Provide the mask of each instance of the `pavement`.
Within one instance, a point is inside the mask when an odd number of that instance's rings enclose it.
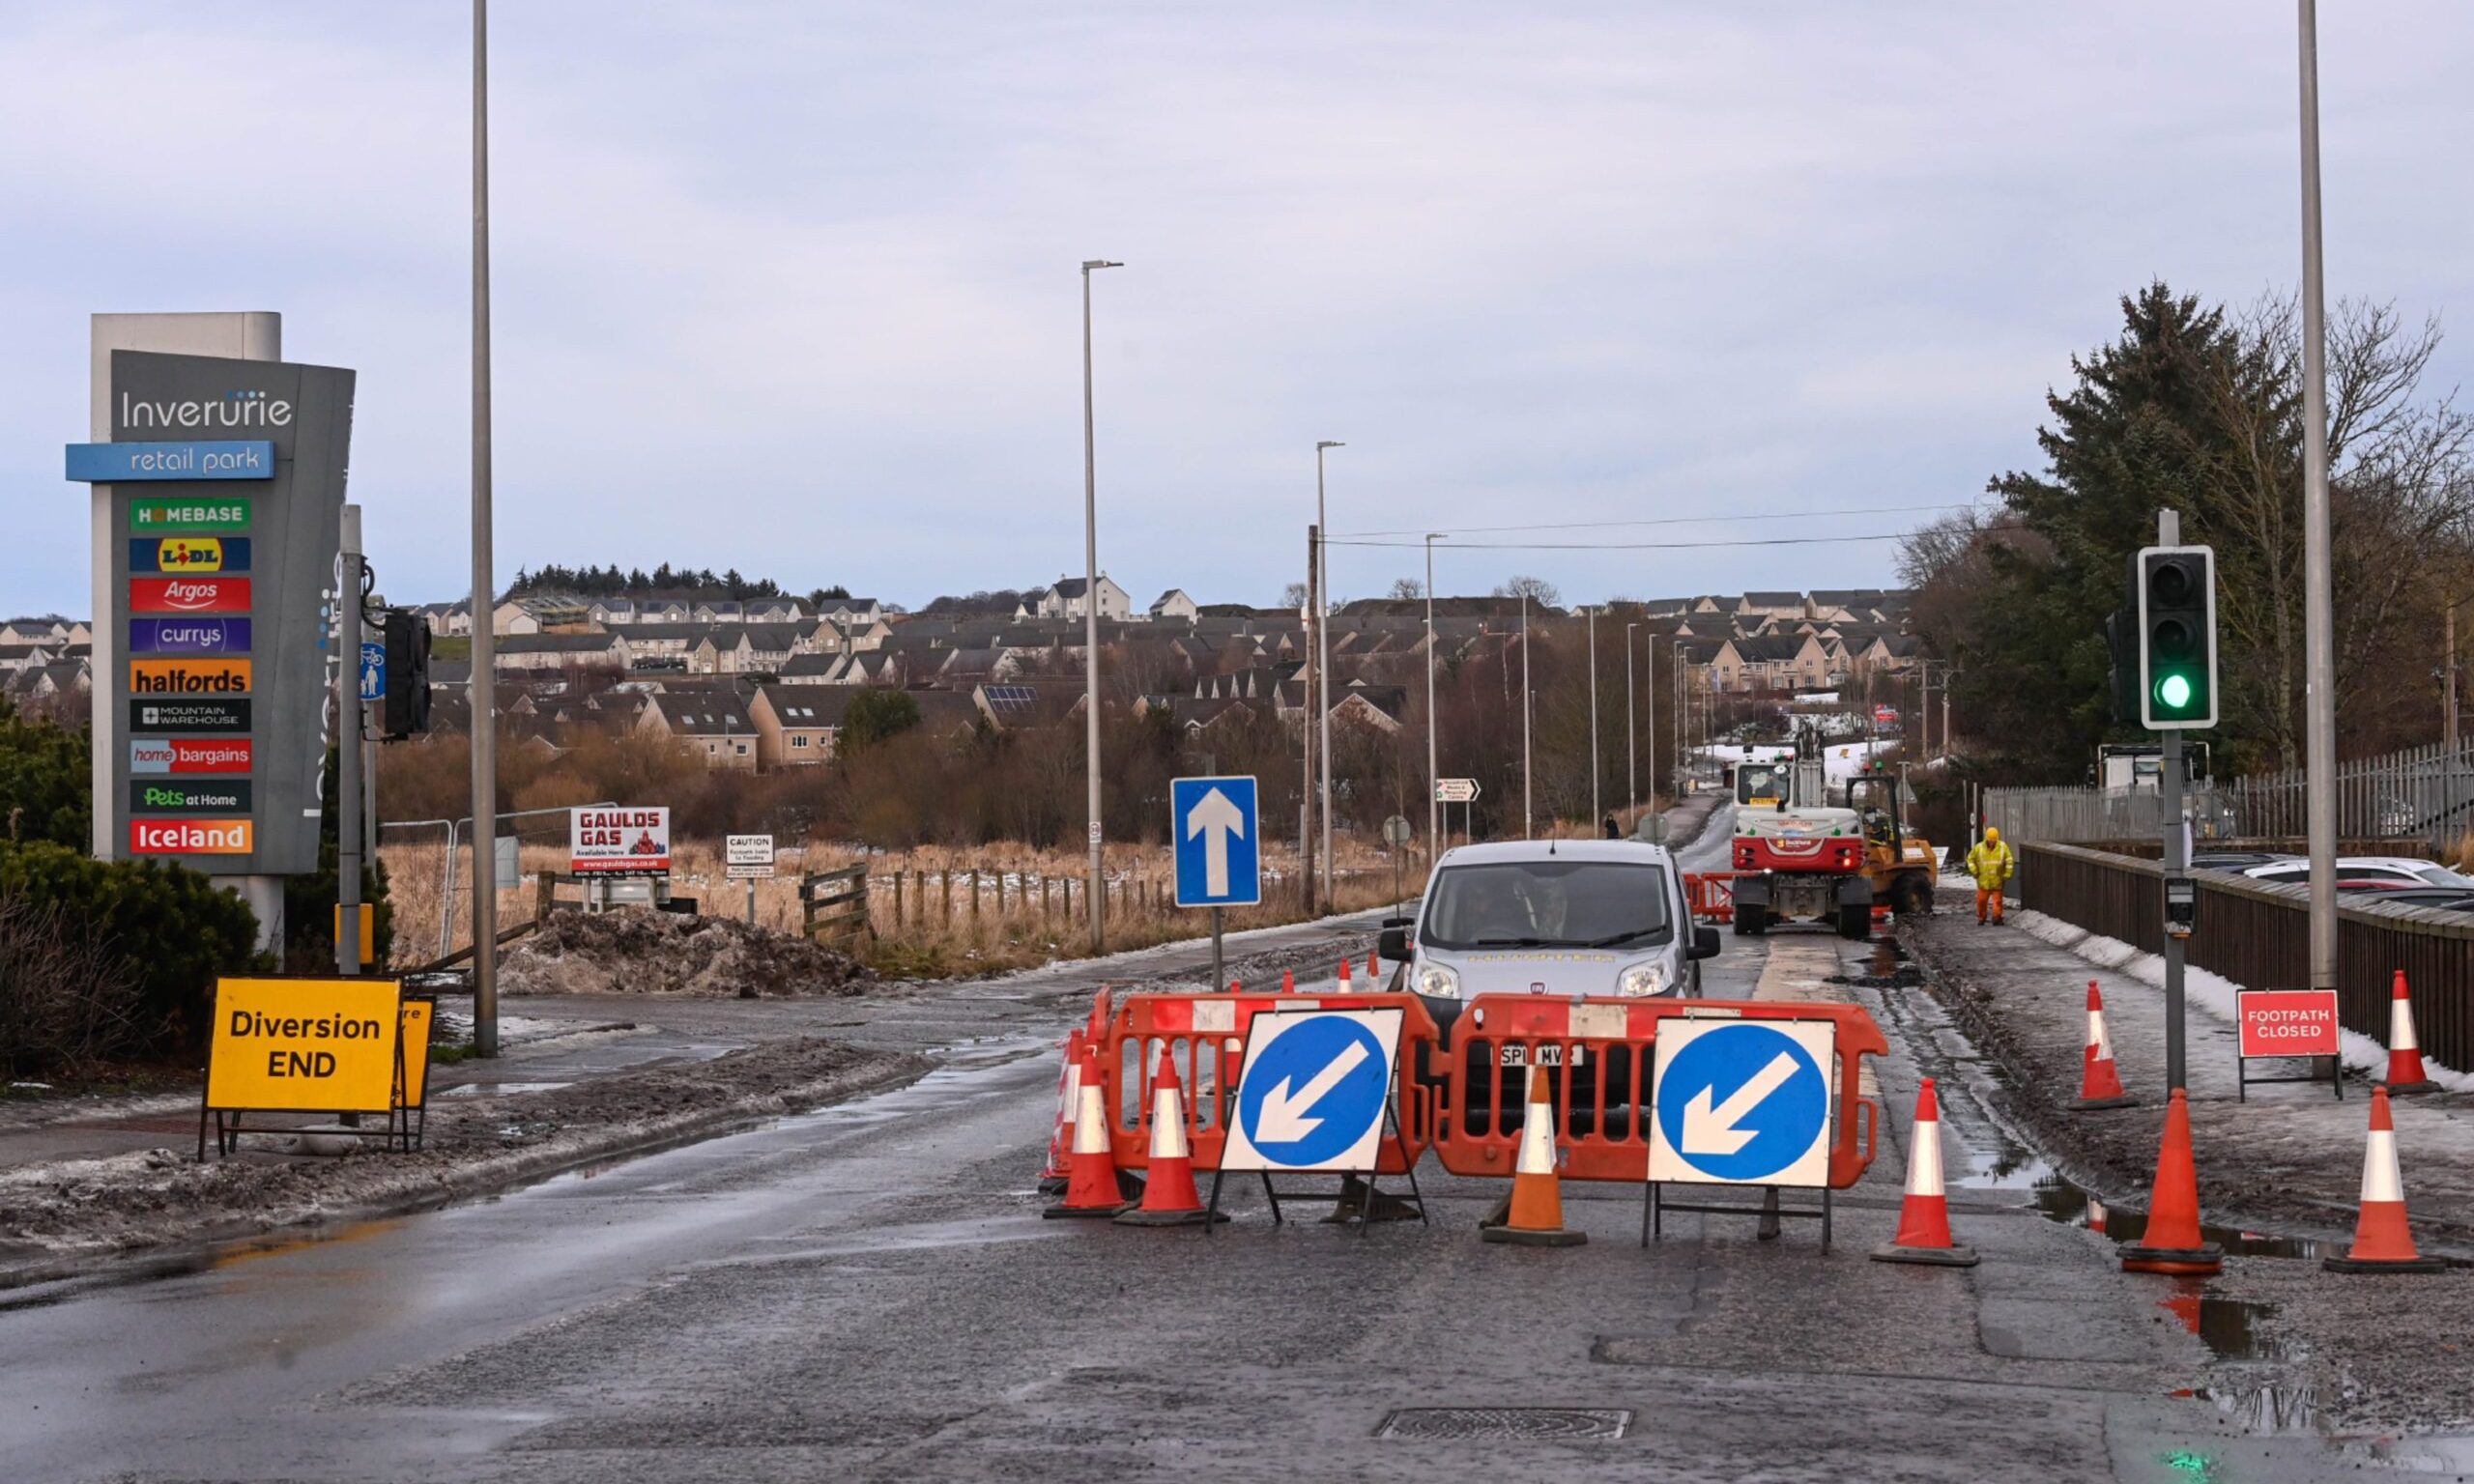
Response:
[[[2002,1068],[1888,945],[1785,931],[1726,944],[1704,968],[1711,998],[1850,1000],[1873,1012],[1894,1045],[1873,1068],[1885,1117],[1880,1158],[1836,1204],[1832,1247],[1805,1221],[1764,1242],[1746,1217],[1679,1214],[1644,1248],[1637,1187],[1568,1184],[1566,1217],[1592,1241],[1562,1251],[1484,1245],[1475,1227],[1503,1185],[1421,1171],[1433,1224],[1274,1225],[1254,1193],[1232,1182],[1234,1221],[1212,1234],[1042,1220],[1032,1179],[1054,1114],[1054,1038],[1088,1006],[1088,967],[817,1006],[852,1043],[933,1051],[939,1068],[907,1087],[446,1209],[201,1253],[187,1267],[58,1293],[0,1292],[0,1473],[30,1480],[827,1480],[1206,1476],[1216,1480],[1542,1478],[1976,1481],[1999,1471],[2051,1479],[2296,1480],[2452,1461],[2451,1440],[2359,1436],[2331,1425],[2304,1357],[2254,1343],[2260,1307],[2184,1281],[2121,1274],[2109,1240],[2049,1195],[2055,1167],[1999,1106]],[[1970,1270],[1883,1266],[1864,1257],[1894,1229],[1915,1086],[1938,1078],[1954,1224],[1984,1260]],[[1181,946],[1108,967],[1145,985],[1194,979],[1208,956]],[[1320,956],[1367,940],[1367,924],[1301,928],[1256,951]],[[738,1002],[698,1002],[694,1019],[659,1033],[685,1044],[740,1036]],[[1726,846],[1723,812],[1686,861]],[[603,1006],[526,1007],[526,1014],[609,1015]]]

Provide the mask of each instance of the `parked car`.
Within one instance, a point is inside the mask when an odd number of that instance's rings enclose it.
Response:
[[[2260,851],[2203,851],[2193,854],[2191,866],[2195,869],[2239,871],[2258,867],[2284,864],[2300,858],[2281,853]]]
[[[2347,857],[2335,862],[2341,880],[2352,882],[2393,882],[2402,886],[2474,887],[2474,880],[2434,862],[2402,857]],[[2250,868],[2241,872],[2250,878],[2272,883],[2308,884],[2310,871],[2307,860],[2297,858]]]

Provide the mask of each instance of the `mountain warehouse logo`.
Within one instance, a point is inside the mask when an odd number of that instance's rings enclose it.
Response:
[[[216,400],[145,401],[124,392],[121,399],[121,421],[127,429],[160,428],[263,428],[288,426],[294,418],[292,403],[272,397],[264,390],[234,390]]]
[[[240,694],[251,690],[252,662],[245,659],[228,660],[138,660],[129,662],[129,691],[141,695],[212,694]]]

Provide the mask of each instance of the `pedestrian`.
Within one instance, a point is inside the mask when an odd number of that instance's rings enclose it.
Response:
[[[1616,840],[1622,838],[1615,814],[1609,813],[1604,818],[1602,822],[1603,839]]]
[[[2002,841],[1998,828],[1988,825],[1979,842],[1972,847],[1966,858],[1966,869],[1976,884],[1975,900],[1978,925],[1985,925],[1990,907],[1990,921],[1997,926],[2002,924],[2004,904],[2003,889],[2016,872],[2018,859],[2012,847]]]

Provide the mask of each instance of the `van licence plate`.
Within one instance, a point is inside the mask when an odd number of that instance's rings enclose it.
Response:
[[[1537,1065],[1543,1067],[1559,1067],[1565,1065],[1565,1046],[1559,1043],[1547,1043],[1538,1046]],[[1500,1065],[1504,1067],[1517,1067],[1529,1065],[1526,1045],[1514,1043],[1500,1046]],[[1572,1066],[1582,1065],[1585,1048],[1576,1045],[1570,1048]]]

